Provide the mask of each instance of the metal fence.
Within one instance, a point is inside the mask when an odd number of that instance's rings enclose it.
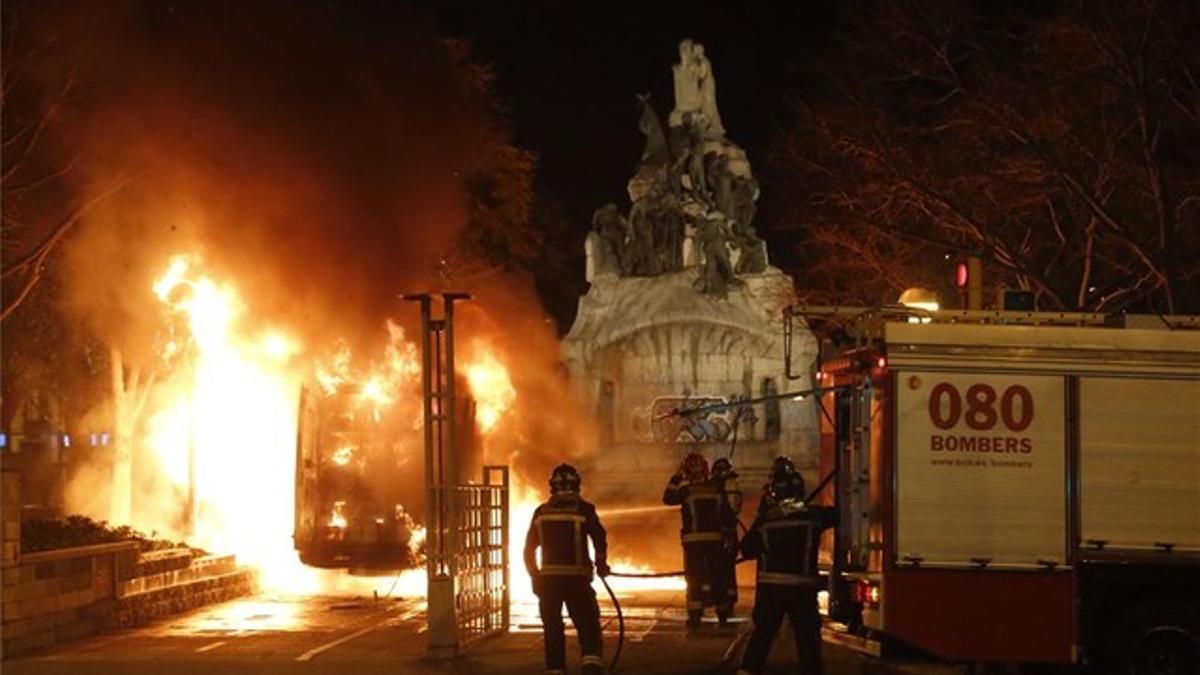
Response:
[[[457,541],[454,567],[457,579],[455,601],[459,649],[465,649],[482,638],[507,631],[509,623],[509,471],[507,466],[485,466],[483,470],[483,484],[457,485]]]

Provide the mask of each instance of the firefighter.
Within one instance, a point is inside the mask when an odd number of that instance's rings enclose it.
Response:
[[[591,538],[596,557],[595,570],[602,577],[609,575],[606,534],[593,505],[580,497],[581,477],[575,468],[566,463],[555,468],[550,477],[550,499],[535,510],[526,539],[524,558],[534,591],[539,599],[539,609],[544,631],[546,674],[566,675],[565,637],[562,610],[564,603],[579,636],[582,655],[581,665],[584,675],[602,674],[605,670],[603,658],[599,606],[592,586],[593,565],[589,556],[587,538]],[[541,562],[539,566],[537,551],[541,548]]]
[[[726,555],[724,546],[723,515],[728,507],[716,484],[710,480],[707,461],[698,453],[692,452],[685,457],[680,468],[671,478],[663,496],[664,504],[680,506],[682,526],[681,533],[687,589],[687,626],[692,629],[698,627],[705,607],[715,607],[718,619],[723,626],[732,612],[732,599],[726,590],[731,581],[724,572]]]
[[[793,628],[802,672],[806,675],[819,675],[823,672],[820,656],[820,619],[816,595],[822,583],[816,566],[821,531],[834,525],[836,511],[829,507],[805,505],[804,480],[789,459],[781,457],[775,460],[770,480],[756,520],[741,542],[741,550],[746,558],[756,558],[758,567],[755,602],[752,614],[753,630],[748,642],[739,673],[761,673],[772,644],[786,614]]]
[[[724,626],[737,602],[736,562],[738,555],[738,537],[739,517],[743,501],[743,496],[737,481],[738,476],[729,459],[723,457],[715,460],[712,466],[712,480],[721,495],[723,503],[721,516],[722,542],[725,556],[720,569],[721,579],[720,585],[724,586],[727,609],[723,612],[718,608],[718,621]]]

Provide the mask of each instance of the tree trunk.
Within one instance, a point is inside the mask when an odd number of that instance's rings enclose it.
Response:
[[[111,380],[113,401],[113,469],[110,499],[109,521],[116,525],[129,524],[132,516],[132,467],[133,431],[131,423],[129,399],[126,391],[123,361],[121,351],[115,347],[110,347]]]
[[[148,398],[149,393],[155,382],[155,375],[152,371],[143,382],[141,366],[132,366],[127,373],[120,348],[110,346],[111,379],[113,400],[113,438],[114,442],[113,475],[111,489],[109,521],[117,525],[131,524],[134,515],[133,464],[137,427]]]

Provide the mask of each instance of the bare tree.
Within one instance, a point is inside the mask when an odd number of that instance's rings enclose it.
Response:
[[[809,275],[833,284],[837,294],[879,301],[914,282],[937,286],[948,280],[946,258],[976,254],[986,259],[993,284],[1032,289],[1045,309],[1200,311],[1200,86],[1200,54],[1192,47],[1199,19],[1194,6],[1179,2],[1086,3],[1039,16],[977,3],[933,4],[893,0],[875,3],[847,20],[840,45],[809,101],[797,101],[795,125],[777,145],[773,157],[777,193],[792,195],[784,220],[798,223]]]
[[[44,274],[52,253],[86,213],[122,188],[126,180],[116,175],[101,185],[80,189],[75,172],[80,163],[79,151],[54,136],[59,122],[83,96],[76,64],[59,54],[56,36],[35,30],[22,9],[5,6],[2,17],[3,51],[0,72],[0,147],[4,159],[0,174],[0,234],[4,258],[0,273],[4,285],[0,321],[8,318],[27,299]]]

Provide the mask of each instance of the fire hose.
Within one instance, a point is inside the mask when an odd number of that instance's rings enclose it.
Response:
[[[617,616],[618,622],[618,640],[616,649],[609,665],[608,671],[610,674],[616,672],[616,667],[622,651],[625,635],[625,624],[622,609],[618,599],[615,593],[609,584],[605,576],[601,576],[600,579],[608,594]]]

